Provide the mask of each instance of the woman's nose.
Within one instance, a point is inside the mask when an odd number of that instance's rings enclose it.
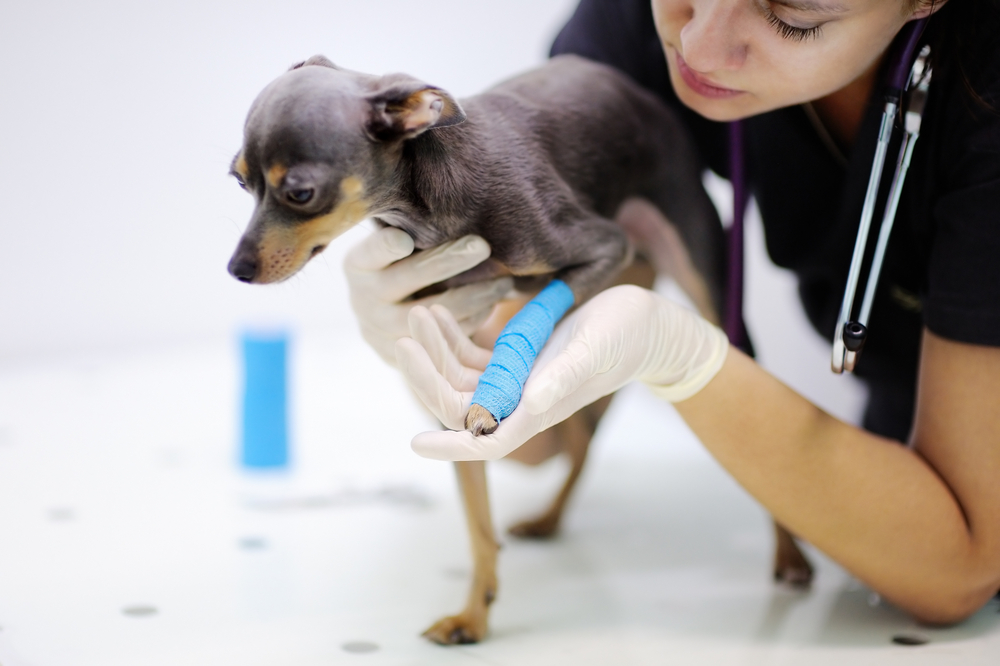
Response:
[[[706,74],[719,71],[739,69],[746,57],[747,46],[741,27],[745,2],[741,0],[695,0],[692,4],[691,18],[680,31],[681,54],[689,67],[698,72]]]

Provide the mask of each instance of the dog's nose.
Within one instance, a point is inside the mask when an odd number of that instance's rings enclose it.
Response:
[[[259,263],[255,257],[244,255],[237,255],[232,258],[228,266],[228,271],[237,279],[243,282],[248,283],[252,282],[258,273]]]

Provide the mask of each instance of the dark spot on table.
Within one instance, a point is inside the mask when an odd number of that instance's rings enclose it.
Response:
[[[901,634],[893,637],[891,641],[895,644],[905,646],[920,646],[929,643],[928,639],[918,636],[910,634]]]
[[[379,648],[378,644],[366,641],[352,641],[343,644],[342,649],[347,652],[358,654],[376,652]]]
[[[158,614],[158,610],[156,607],[144,605],[137,605],[123,608],[122,613],[127,616],[132,617],[151,617]]]

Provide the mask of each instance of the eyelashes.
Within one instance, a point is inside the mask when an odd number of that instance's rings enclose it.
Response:
[[[818,37],[821,31],[821,24],[810,28],[801,28],[790,25],[778,17],[767,5],[763,6],[765,21],[782,37],[793,41],[800,42]]]

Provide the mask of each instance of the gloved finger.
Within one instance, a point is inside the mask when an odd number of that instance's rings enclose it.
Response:
[[[468,318],[459,320],[460,328],[470,334],[479,328],[490,316],[494,303],[509,291],[510,279],[504,278],[493,283],[478,283],[457,288],[436,296],[418,301],[398,304],[383,303],[361,290],[351,292],[351,299],[364,338],[388,364],[395,366],[395,340],[410,335],[408,313],[414,305],[427,305],[439,300],[454,302],[471,313]],[[462,292],[456,295],[451,292]]]
[[[377,294],[378,298],[385,302],[399,302],[425,287],[440,282],[474,267],[490,256],[490,248],[486,241],[477,236],[467,236],[462,238],[410,256],[370,275],[369,293]]]
[[[607,395],[611,394],[618,390],[628,382],[629,378],[619,375],[610,377],[601,373],[593,376],[573,391],[567,393],[564,397],[553,404],[543,413],[534,415],[538,418],[544,418],[551,424],[558,423],[566,419],[584,407]],[[526,413],[531,413],[526,406],[522,407]]]
[[[475,437],[471,432],[463,430],[444,430],[419,433],[411,440],[411,449],[422,457],[435,460],[452,461],[495,460],[507,454],[502,449],[498,450],[492,441],[486,441],[490,436]]]
[[[472,394],[459,392],[438,372],[424,347],[411,338],[401,338],[395,345],[398,366],[412,389],[428,409],[448,428],[457,429],[464,428],[464,418],[471,402]]]
[[[409,325],[412,338],[424,348],[438,372],[458,391],[474,391],[478,382],[479,372],[464,366],[456,354],[451,342],[443,334],[436,317],[424,307],[414,306],[409,313]]]
[[[494,308],[490,307],[477,312],[471,317],[458,321],[460,330],[466,335],[470,336],[474,333],[488,320]]]
[[[595,350],[589,340],[581,334],[576,334],[570,340],[563,350],[526,382],[521,404],[529,413],[538,415],[548,411],[557,403],[581,388],[584,384],[598,373],[598,362]]]
[[[344,260],[344,270],[350,272],[365,272],[381,270],[392,263],[412,254],[414,247],[413,239],[405,232],[392,226],[376,230],[348,251]]]
[[[614,382],[609,390],[606,378],[596,374],[597,363],[584,335],[573,336],[577,317],[573,315],[553,335],[549,342],[557,349],[564,347],[560,353],[548,346],[539,357],[537,367],[542,373],[559,360],[552,370],[555,374],[557,388],[548,396],[550,409],[533,413],[525,408],[524,402],[507,418],[502,421],[497,431],[490,435],[475,436],[464,430],[426,432],[417,435],[411,442],[411,448],[420,456],[440,460],[493,460],[504,457],[538,433],[567,418],[582,407],[615,390],[620,382]],[[430,310],[438,320],[440,330],[449,330],[451,336],[461,336],[453,329],[453,319],[442,309],[435,307]],[[469,402],[463,402],[462,409],[467,410]],[[534,379],[528,379],[529,387]],[[455,346],[449,345],[454,352]]]
[[[536,434],[557,422],[547,417],[532,415],[518,407],[510,416],[502,421],[494,434],[475,436],[470,431],[432,431],[418,434],[411,440],[411,448],[419,455],[426,458],[449,461],[494,460],[504,457],[527,441]]]
[[[444,369],[451,355],[447,342],[438,328],[437,322],[428,309],[421,306],[413,306],[408,313],[408,325],[411,338],[417,342],[424,348],[432,362],[438,372],[445,376]]]
[[[451,289],[439,294],[421,299],[412,303],[430,308],[434,305],[440,305],[446,308],[460,324],[465,320],[482,317],[484,321],[490,314],[494,305],[505,297],[510,291],[513,286],[513,279],[508,277],[492,280],[472,283]],[[466,332],[471,333],[475,328]]]
[[[446,308],[440,305],[435,305],[430,308],[430,312],[436,320],[441,333],[447,341],[448,346],[454,353],[461,365],[481,371],[484,371],[492,356],[492,351],[478,346],[463,331],[456,320]]]

